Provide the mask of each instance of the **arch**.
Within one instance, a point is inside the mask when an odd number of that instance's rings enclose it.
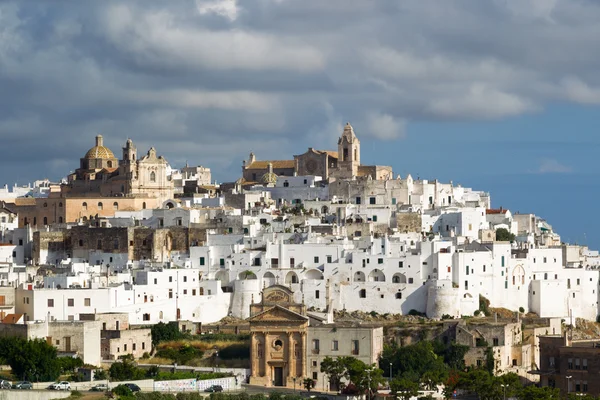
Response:
[[[218,271],[215,276],[215,280],[217,280],[221,281],[221,286],[223,286],[229,284],[229,275],[227,271],[221,270],[223,271]]]
[[[467,298],[471,299],[472,297],[473,296],[469,293],[465,293],[463,297],[464,298],[466,299]]]
[[[326,206],[322,206],[321,211],[322,214],[324,215],[328,213],[329,211],[328,207]]]
[[[173,202],[169,201],[165,203],[165,207],[168,209],[172,209],[175,208],[175,204]]]
[[[392,278],[392,282],[395,283],[401,284],[405,284],[407,283],[407,279],[405,275],[401,273],[395,273]]]
[[[112,168],[113,166],[112,161],[108,160],[110,161],[107,161],[107,166],[108,168]]]
[[[372,282],[385,282],[385,274],[379,269],[373,269],[369,274],[369,281]]]
[[[515,267],[512,272],[512,284],[515,285],[524,285],[525,283],[525,271],[522,265],[518,264],[520,265],[515,266]],[[547,279],[547,273],[544,278]]]
[[[146,207],[146,202],[143,202],[142,205],[142,209],[146,209],[147,205]]]
[[[98,210],[103,210],[103,204],[102,202],[98,202]]]
[[[114,202],[113,204],[113,208],[114,210],[118,210],[119,208],[118,202]]]
[[[437,268],[433,268],[433,273],[437,273],[438,272]]]
[[[243,271],[238,275],[238,279],[241,280],[250,280],[257,279],[257,277],[255,273],[251,271]]]
[[[361,271],[356,271],[354,275],[354,281],[359,282],[365,282],[366,278],[365,279],[365,274]]]
[[[285,278],[285,284],[295,284],[299,282],[299,281],[298,277],[296,273],[292,271],[288,272]]]
[[[87,202],[83,202],[82,204],[82,208],[83,210],[87,210],[88,204],[87,206]]]
[[[275,276],[272,272],[268,271],[263,276],[263,285],[267,286],[271,286],[275,284],[277,280]]]
[[[47,202],[44,202],[43,205],[44,209],[45,208],[48,206]]]
[[[61,202],[59,202],[58,205],[59,208],[62,208],[63,207],[63,203]]]
[[[47,217],[44,217],[43,220],[43,225],[48,225],[48,221]]]
[[[58,222],[61,223],[63,223],[63,217],[62,216],[58,218]]]
[[[82,219],[82,221],[86,222],[87,220],[87,216],[83,216]]]
[[[156,182],[156,174],[153,170],[150,174],[150,182]]]
[[[312,269],[308,271],[305,274],[304,278],[307,279],[321,280],[323,279],[323,275],[322,272],[316,269]]]

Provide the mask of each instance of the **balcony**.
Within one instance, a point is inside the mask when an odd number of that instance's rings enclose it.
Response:
[[[320,349],[316,348],[318,349],[312,349],[312,354],[317,355],[320,353]]]

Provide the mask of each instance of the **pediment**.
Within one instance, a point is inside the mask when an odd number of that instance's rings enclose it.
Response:
[[[306,321],[309,319],[307,317],[287,309],[280,306],[275,306],[264,311],[249,318],[248,319],[249,322],[275,322],[298,321]]]

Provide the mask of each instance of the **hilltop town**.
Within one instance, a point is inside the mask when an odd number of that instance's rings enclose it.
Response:
[[[101,135],[80,160],[79,167],[61,182],[38,181],[26,187],[0,187],[0,337],[44,338],[62,354],[76,356],[92,367],[128,354],[139,360],[153,350],[150,327],[160,323],[176,324],[180,332],[241,331],[251,334],[248,383],[264,386],[294,386],[305,376],[324,383],[320,362],[327,356],[352,355],[369,364],[379,362],[384,343],[411,344],[427,338],[458,342],[471,348],[464,360],[467,365],[481,366],[488,356],[486,346],[492,347],[496,371],[509,371],[547,386],[559,386],[566,378],[544,354],[543,343],[558,340],[568,349],[574,340],[569,331],[580,321],[597,321],[600,254],[588,247],[565,243],[542,216],[515,213],[501,207],[494,207],[489,193],[454,184],[395,175],[391,166],[361,164],[361,142],[349,123],[340,133],[337,149],[313,149],[283,160],[260,160],[253,152],[242,162],[239,180],[216,184],[208,167],[187,165],[177,170],[152,147],[140,156],[132,139],[123,144],[121,159],[105,146]]]

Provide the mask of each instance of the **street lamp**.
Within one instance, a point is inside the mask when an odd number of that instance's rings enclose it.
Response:
[[[505,384],[502,384],[500,385],[503,389],[503,400],[506,400],[506,387],[509,385]]]
[[[567,382],[567,392],[569,395],[570,391],[570,379],[573,377],[570,375],[568,376],[566,376]]]
[[[392,377],[392,362],[390,362],[389,364],[390,370],[390,372],[389,377],[391,383]]]
[[[294,385],[294,392],[296,392],[296,379],[298,378],[294,377],[292,378]]]

